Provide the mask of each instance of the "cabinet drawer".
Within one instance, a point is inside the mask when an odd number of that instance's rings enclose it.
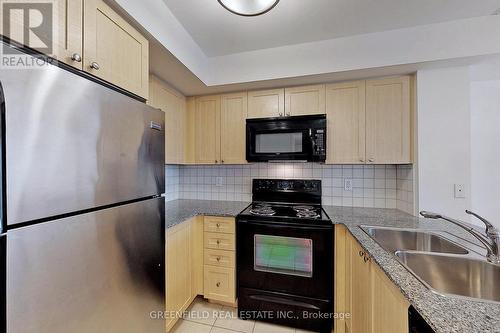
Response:
[[[235,273],[234,268],[218,267],[206,265],[204,267],[204,297],[208,299],[221,301],[230,303],[234,303],[235,299]]]
[[[204,231],[207,232],[215,232],[233,234],[235,233],[235,222],[234,218],[214,217],[204,217]]]
[[[235,251],[218,250],[210,249],[204,249],[204,265],[210,265],[224,267],[235,267]]]
[[[215,233],[205,232],[204,235],[204,247],[208,249],[231,250],[235,250],[235,236],[232,234]]]

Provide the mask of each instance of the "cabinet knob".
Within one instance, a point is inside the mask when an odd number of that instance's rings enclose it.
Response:
[[[81,55],[77,53],[73,53],[71,57],[71,61],[72,60],[76,62],[81,62],[82,60],[82,59]]]
[[[215,160],[216,165],[218,162],[218,160]]]
[[[279,113],[279,116],[282,117],[284,115],[281,113]]]
[[[216,285],[216,287],[220,287],[220,282],[217,282]]]
[[[224,160],[221,160],[221,163],[224,163]]]
[[[363,259],[365,263],[371,260],[371,258],[365,255]]]
[[[218,257],[216,259],[219,263],[221,259],[222,258]]]
[[[220,227],[220,223],[217,223],[216,226],[218,229]]]
[[[359,251],[359,256],[362,257],[364,256],[364,252],[363,251]]]
[[[90,64],[90,68],[94,69],[95,70],[99,70],[100,68],[99,64],[97,62],[93,62]]]
[[[374,162],[374,158],[370,158],[369,161],[370,162]]]
[[[216,241],[217,245],[220,245],[220,240],[218,240]]]
[[[365,161],[364,158],[360,158],[359,160],[360,162],[364,162]]]

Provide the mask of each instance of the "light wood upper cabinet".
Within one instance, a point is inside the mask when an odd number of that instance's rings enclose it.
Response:
[[[327,125],[327,163],[334,164],[353,164],[365,162],[365,81],[352,82],[326,85],[326,103]]]
[[[406,76],[401,77],[372,80],[366,81],[366,157],[368,163],[381,164],[392,164],[411,163],[411,147],[410,92],[410,77]]]
[[[285,115],[288,116],[309,115],[316,114],[325,114],[325,85],[309,85],[309,86],[285,88]]]
[[[33,43],[35,39],[39,40],[53,50],[45,52],[49,55],[78,69],[82,69],[83,45],[83,0],[54,0],[52,14],[52,26],[37,31],[36,35],[32,33],[30,36],[30,41],[24,40],[24,25],[25,19],[23,11],[15,10],[10,10],[10,23],[9,31],[3,31],[3,24],[0,24],[0,33],[8,37],[17,42],[30,47],[41,47],[41,45]],[[2,14],[2,18],[5,18],[3,11],[4,7],[0,8]],[[12,5],[16,5],[15,1]]]
[[[187,125],[186,100],[184,96],[155,77],[151,75],[149,87],[150,90],[148,104],[165,112],[165,164],[182,164],[185,160],[185,134]]]
[[[273,89],[271,90],[249,91],[248,94],[248,118],[255,118],[278,117],[284,115],[285,105],[285,89]]]
[[[83,69],[94,75],[147,99],[148,95],[149,71],[149,47],[147,39],[129,24],[102,0],[84,0],[84,50]]]
[[[184,134],[184,139],[185,143],[184,148],[184,164],[195,164],[196,134],[196,97],[187,97],[186,100],[186,126]]]
[[[59,60],[64,62],[78,69],[83,69],[83,0],[57,0],[56,2],[58,9],[57,20],[55,23],[58,38],[57,41],[55,57]]]
[[[206,164],[220,163],[220,123],[221,101],[220,96],[216,96],[208,96],[198,97],[196,100],[195,125],[195,137],[196,141],[195,148],[195,163]]]
[[[245,121],[247,117],[247,93],[238,93],[234,94],[221,95],[221,163],[232,164],[239,164],[246,163],[246,125]]]

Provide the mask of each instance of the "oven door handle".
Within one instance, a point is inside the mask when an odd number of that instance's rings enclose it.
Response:
[[[239,222],[246,226],[246,225],[251,226],[263,226],[270,229],[290,229],[288,228],[292,227],[295,229],[316,230],[319,230],[332,229],[332,225],[323,225],[321,226],[317,225],[313,226],[309,225],[301,225],[293,223],[283,224],[278,223],[274,222],[273,223],[265,222],[259,222],[243,220],[239,220],[238,223]]]
[[[299,307],[304,308],[315,310],[320,310],[320,308],[311,304],[303,302],[292,300],[277,297],[262,295],[250,295],[249,298],[255,300],[260,301],[271,302],[273,303]]]

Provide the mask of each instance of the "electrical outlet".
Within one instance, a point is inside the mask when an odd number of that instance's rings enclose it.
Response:
[[[223,185],[223,178],[221,177],[216,177],[216,187],[222,187]]]
[[[455,184],[454,187],[454,192],[455,198],[464,198],[466,197],[465,190],[465,186],[462,184]]]
[[[352,191],[353,188],[352,179],[344,179],[344,190],[347,191]]]

